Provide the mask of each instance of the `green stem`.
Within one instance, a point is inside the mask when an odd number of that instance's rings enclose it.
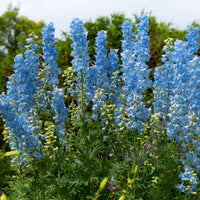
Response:
[[[187,200],[187,190],[186,190],[184,198],[184,200]]]
[[[135,189],[134,185],[135,184],[131,183],[132,193],[132,199],[134,199]]]

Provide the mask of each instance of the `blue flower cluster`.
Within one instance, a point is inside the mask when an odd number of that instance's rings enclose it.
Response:
[[[146,63],[150,58],[150,49],[149,51],[150,43],[150,37],[148,36],[148,32],[149,24],[148,17],[142,14],[139,18],[140,22],[136,26],[138,30],[136,35],[133,34],[133,25],[130,21],[125,21],[122,25],[122,31],[124,39],[122,42],[122,51],[121,55],[122,59],[122,67],[121,71],[123,72],[122,78],[124,83],[122,94],[122,103],[118,107],[118,111],[116,111],[116,120],[119,124],[119,122],[123,121],[122,112],[126,113],[129,119],[129,121],[125,124],[131,129],[137,129],[142,132],[143,126],[143,122],[147,121],[150,115],[150,110],[146,108],[142,101],[143,97],[143,93],[146,89],[151,87],[152,82],[149,78],[150,72]],[[121,109],[124,104],[127,105],[122,109]]]
[[[95,56],[96,60],[94,65],[90,68],[90,72],[87,77],[90,83],[90,84],[87,85],[91,88],[89,89],[88,87],[90,93],[91,99],[93,103],[93,119],[97,120],[98,116],[98,112],[100,112],[100,108],[101,108],[101,112],[105,112],[106,111],[102,108],[104,107],[106,103],[106,99],[108,91],[108,81],[107,70],[108,72],[107,65],[107,49],[106,47],[107,43],[106,38],[107,40],[107,35],[105,31],[101,31],[97,33],[97,34],[95,42],[95,50],[96,54]]]
[[[105,93],[107,93],[108,83],[108,78],[107,73],[108,69],[107,62],[107,49],[106,47],[107,43],[106,38],[107,40],[107,35],[106,31],[101,31],[97,33],[97,35],[95,43],[96,49],[95,47],[96,57],[95,66],[97,70],[97,78],[96,89],[99,88],[103,89]]]
[[[110,49],[110,52],[109,52],[107,61],[108,63],[108,97],[111,102],[115,105],[117,104],[119,100],[118,97],[120,96],[121,90],[121,82],[119,72],[120,74],[119,65],[119,61],[118,50],[116,49]]]
[[[31,109],[37,109],[34,96],[40,84],[37,80],[39,69],[38,55],[34,54],[36,49],[37,51],[38,47],[33,41],[33,37],[27,40],[28,44],[25,52],[26,59],[24,59],[22,55],[18,55],[14,58],[15,63],[13,67],[14,69],[14,74],[9,77],[9,81],[7,83],[7,92],[0,95],[0,112],[2,116],[6,121],[6,127],[9,127],[8,132],[10,139],[11,148],[19,150],[24,152],[25,154],[30,153],[34,153],[38,151],[41,147],[41,142],[40,142],[37,134],[41,129],[38,127],[33,127],[33,124],[29,120],[30,117],[32,117]]]
[[[89,41],[87,39],[87,32],[84,26],[82,21],[77,18],[76,18],[71,21],[70,29],[71,36],[73,43],[70,45],[73,49],[71,53],[72,58],[73,56],[72,64],[73,68],[72,68],[75,75],[74,81],[77,83],[75,84],[76,88],[75,91],[71,90],[70,88],[68,89],[69,93],[73,96],[75,96],[78,101],[77,117],[81,119],[81,121],[83,121],[87,120],[87,115],[85,112],[87,105],[90,103],[91,99],[91,95],[92,91],[89,83],[87,78],[89,73],[91,73],[89,68],[89,64],[88,45]]]
[[[96,58],[95,65],[90,68],[96,68],[96,84],[92,86],[96,89],[101,88],[107,96],[111,101],[114,99],[110,98],[112,93],[114,95],[117,89],[112,88],[114,87],[118,87],[119,85],[118,79],[119,77],[120,76],[114,77],[116,76],[112,73],[116,73],[118,69],[119,65],[118,63],[119,61],[118,53],[117,55],[118,50],[116,49],[109,48],[109,53],[108,51],[107,40],[106,42],[107,36],[107,32],[105,31],[99,31],[96,38],[95,45],[96,46],[95,50],[96,54]],[[114,79],[115,78],[116,80],[115,84],[113,83]]]
[[[119,115],[122,115],[120,107],[125,103],[126,105],[126,113],[130,120],[127,124],[130,128],[141,130],[143,128],[142,123],[149,118],[150,110],[147,109],[142,101],[143,97],[143,93],[146,89],[151,87],[152,82],[149,78],[150,71],[146,63],[150,57],[150,52],[149,48],[150,44],[150,38],[148,35],[148,30],[149,26],[148,17],[142,14],[139,18],[140,22],[136,26],[138,30],[136,35],[134,37],[132,30],[132,23],[125,21],[122,26],[122,30],[124,38],[122,45],[123,52],[121,53],[123,65],[121,70],[123,74],[122,78],[124,82],[123,95],[120,97],[121,90],[119,72],[119,58],[116,50],[110,49],[109,54],[106,47],[107,45],[107,37],[106,32],[102,31],[98,32],[95,43],[96,47],[96,60],[93,66],[89,67],[88,59],[88,49],[87,34],[81,20],[76,19],[72,21],[71,27],[71,31],[73,43],[72,46],[73,50],[71,55],[74,57],[72,63],[74,67],[74,71],[77,72],[77,88],[82,88],[80,84],[84,84],[86,98],[93,101],[93,118],[98,119],[98,113],[101,107],[101,112],[104,113],[104,105],[109,101],[119,105],[116,111],[116,122],[119,123],[123,120],[123,116],[120,120]],[[84,77],[82,81],[80,77]],[[76,90],[80,92],[80,89]]]
[[[66,132],[65,123],[67,119],[68,115],[69,108],[66,108],[65,106],[64,95],[64,89],[62,88],[54,87],[52,92],[51,107],[53,111],[55,125],[55,132],[59,133],[58,134],[59,140],[60,143],[65,142],[66,136]]]
[[[57,54],[57,50],[55,47],[55,40],[54,33],[55,29],[52,22],[42,29],[43,48],[43,56],[42,54],[43,59],[42,66],[43,64],[43,69],[41,74],[42,78],[39,80],[43,83],[42,84],[43,89],[41,90],[40,95],[39,101],[40,103],[40,107],[42,107],[44,112],[48,112],[54,116],[55,132],[59,133],[58,134],[57,137],[58,137],[60,141],[64,139],[65,135],[65,126],[64,124],[67,118],[68,114],[68,110],[65,106],[64,97],[64,92],[63,88],[58,88],[59,81],[58,76],[62,73],[56,62],[58,53]]]
[[[61,73],[61,70],[58,66],[56,61],[58,53],[57,54],[57,50],[55,47],[55,40],[54,33],[55,29],[53,24],[52,22],[46,26],[42,29],[42,37],[43,43],[42,41],[43,47],[42,46],[43,51],[43,55],[42,55],[44,62],[43,60],[44,74],[44,78],[42,79],[43,83],[48,85],[48,87],[53,87],[59,83],[58,79],[58,75],[62,74]]]
[[[107,102],[110,85],[109,86],[109,82],[108,71],[109,73],[108,64],[107,51],[108,51],[106,47],[107,43],[106,38],[107,40],[107,35],[106,31],[99,31],[97,34],[95,42],[96,49],[95,47],[96,57],[95,65],[91,67],[96,69],[96,82],[92,86],[94,90],[94,95],[92,99],[93,105],[93,119],[97,120],[98,116],[98,112],[103,113],[105,112],[105,106]],[[91,76],[91,74],[89,78],[88,76],[88,80]],[[112,62],[112,60],[109,61]],[[103,117],[103,115],[100,116]]]
[[[112,84],[114,79],[113,72],[117,71],[118,67],[118,63],[119,59],[117,54],[117,50],[110,49],[110,51],[108,54],[108,50],[106,47],[107,43],[106,38],[107,40],[107,35],[105,31],[101,31],[97,33],[95,44],[96,56],[96,60],[93,66],[89,66],[88,45],[87,37],[87,33],[83,25],[82,21],[78,19],[74,19],[71,24],[71,29],[70,33],[72,34],[72,39],[73,41],[72,46],[73,50],[71,54],[73,57],[73,61],[72,61],[74,72],[77,72],[76,81],[77,88],[76,93],[78,99],[83,88],[87,99],[87,105],[91,100],[93,104],[93,119],[97,120],[99,112],[105,112],[105,110],[99,108],[103,108],[107,101],[107,99],[114,100],[114,94],[116,93],[116,89],[112,89],[117,86],[111,87],[115,84]],[[70,95],[74,95],[73,91]]]
[[[64,132],[64,123],[67,117],[67,110],[64,103],[64,91],[58,88],[58,76],[61,72],[56,63],[57,54],[54,42],[54,28],[52,23],[51,23],[42,29],[43,48],[43,55],[35,53],[40,47],[35,43],[36,37],[32,35],[27,41],[28,45],[26,46],[25,59],[22,54],[15,57],[14,72],[7,83],[7,92],[0,95],[0,112],[6,121],[6,127],[7,127],[10,140],[11,148],[18,150],[22,153],[22,157],[29,155],[35,156],[39,160],[41,157],[40,151],[43,147],[40,137],[41,127],[42,125],[41,112],[48,112],[46,108],[50,106],[49,113],[54,114],[55,129],[63,138]],[[39,57],[43,57],[43,62],[39,62]]]
[[[198,180],[197,174],[195,174],[192,168],[187,165],[185,165],[184,168],[184,172],[180,173],[179,177],[180,177],[182,181],[189,181],[190,185],[186,187],[184,184],[179,184],[177,187],[180,191],[185,193],[186,192],[188,194],[192,194],[192,192],[193,192],[197,189],[197,185],[199,178]]]
[[[200,139],[199,141],[200,132],[200,104],[199,100],[200,90],[200,83],[199,79],[200,75],[200,57],[196,55],[199,48],[198,42],[200,35],[198,28],[189,27],[186,37],[187,41],[176,40],[173,46],[171,40],[167,40],[167,44],[164,48],[165,56],[164,54],[162,61],[165,63],[160,67],[156,68],[154,85],[155,89],[154,96],[155,100],[154,105],[155,112],[160,114],[161,119],[165,121],[167,132],[169,138],[177,140],[177,142],[181,144],[185,153],[185,157],[182,161],[188,171],[188,165],[194,168],[198,173],[200,169],[199,151]],[[191,185],[187,187],[188,193],[194,192],[197,183],[191,180],[198,180],[196,174],[189,173],[193,179],[188,178]],[[187,180],[184,178],[186,172],[179,175],[183,182]],[[181,191],[185,191],[185,187],[183,184],[178,186]]]
[[[73,58],[72,63],[74,72],[76,72],[76,80],[77,86],[76,91],[75,93],[71,92],[72,95],[76,94],[76,95],[79,99],[80,93],[83,89],[87,87],[86,78],[88,73],[89,67],[89,62],[88,47],[87,32],[84,26],[83,27],[83,22],[77,18],[75,19],[73,19],[70,26],[71,30],[70,31],[72,38],[73,43],[71,45],[73,49],[71,53],[71,55]]]

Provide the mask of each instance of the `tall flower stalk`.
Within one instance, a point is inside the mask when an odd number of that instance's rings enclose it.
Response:
[[[48,140],[46,136],[42,131],[46,120],[49,120],[54,124],[54,137],[56,137],[59,142],[65,137],[65,127],[64,123],[67,117],[67,110],[64,104],[64,92],[62,88],[58,88],[58,76],[61,72],[56,63],[57,54],[54,42],[55,42],[54,35],[54,28],[52,23],[51,23],[42,29],[42,37],[43,43],[42,50],[43,54],[42,55],[38,53],[42,49],[34,42],[38,38],[32,35],[27,41],[28,45],[26,47],[25,58],[21,55],[15,56],[14,73],[8,80],[6,93],[2,93],[0,97],[1,111],[3,117],[6,121],[6,126],[8,129],[8,133],[10,140],[11,148],[21,151],[21,158],[23,159],[28,156],[35,157],[39,160],[42,156],[41,151],[44,148],[43,145]],[[43,58],[43,62],[39,62],[41,58]],[[52,115],[50,120],[49,116]]]
[[[123,90],[121,96],[121,105],[119,104],[116,110],[116,123],[123,123],[127,118],[127,122],[124,124],[130,129],[136,129],[142,132],[144,127],[143,122],[147,121],[150,115],[150,110],[146,108],[142,100],[143,98],[143,94],[146,89],[151,87],[152,82],[149,78],[150,71],[146,63],[150,58],[150,49],[149,51],[150,43],[150,37],[148,36],[148,32],[149,24],[147,16],[141,15],[139,18],[140,22],[136,26],[138,30],[136,35],[133,34],[133,25],[130,21],[125,21],[122,25],[122,31],[124,39],[122,42],[122,51],[121,55],[122,59],[122,67],[121,71],[123,72],[122,78],[124,82]],[[126,115],[125,119],[123,113],[127,114]]]
[[[84,128],[84,124],[86,120],[86,114],[85,112],[86,106],[89,102],[90,101],[88,97],[90,95],[89,91],[86,92],[85,88],[87,88],[87,80],[86,78],[88,74],[89,66],[88,44],[89,43],[87,39],[87,33],[82,21],[77,18],[73,19],[71,24],[70,27],[71,28],[70,32],[72,36],[72,41],[73,41],[72,45],[71,45],[73,49],[71,53],[71,55],[73,58],[72,63],[73,67],[73,71],[77,74],[75,79],[76,83],[76,90],[74,93],[72,90],[71,94],[76,96],[78,100],[78,104],[80,108],[79,111],[79,115],[83,124],[82,125]]]
[[[198,173],[200,169],[198,145],[200,144],[199,137],[200,132],[199,129],[199,105],[198,96],[200,91],[199,86],[199,58],[196,54],[199,47],[198,42],[200,34],[199,32],[199,28],[195,28],[189,27],[186,37],[187,41],[176,40],[173,46],[171,40],[167,40],[167,44],[164,48],[165,55],[163,57],[162,61],[164,62],[163,66],[156,69],[154,87],[156,88],[155,93],[155,99],[154,108],[164,122],[166,126],[167,133],[170,139],[175,140],[182,146],[182,150],[185,158],[181,160],[185,166],[184,172],[179,175],[183,182],[181,185],[178,185],[178,189],[182,192],[190,194],[196,190],[198,178],[194,171],[195,169]],[[184,182],[189,180],[189,185],[185,186]]]

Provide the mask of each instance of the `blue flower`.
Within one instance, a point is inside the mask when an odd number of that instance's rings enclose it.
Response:
[[[186,187],[182,184],[178,184],[177,189],[178,189],[182,192],[185,193],[185,189]]]

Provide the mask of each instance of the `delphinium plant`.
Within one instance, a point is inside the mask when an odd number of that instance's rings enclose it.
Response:
[[[100,119],[103,126],[105,126],[106,119],[103,119],[108,117],[108,115],[107,115],[110,111],[107,112],[107,104],[109,104],[112,108],[118,99],[120,88],[119,67],[119,63],[118,65],[119,60],[116,48],[115,50],[111,48],[110,48],[108,53],[108,48],[106,38],[107,40],[107,33],[104,31],[98,31],[96,39],[95,37],[96,52],[94,65],[90,68],[90,72],[88,76],[88,82],[89,80],[88,86],[90,87],[89,91],[91,91],[92,102],[93,106],[92,108],[93,112],[92,116],[94,120]]]
[[[67,89],[73,98],[70,112],[71,119],[69,119],[69,133],[68,139],[69,145],[66,154],[68,160],[68,164],[66,163],[65,173],[67,178],[67,182],[66,186],[68,191],[68,198],[84,199],[86,196],[95,194],[103,175],[106,176],[109,174],[109,168],[110,164],[108,160],[108,152],[107,141],[103,140],[102,130],[98,128],[97,122],[94,122],[91,114],[92,110],[90,107],[95,96],[95,92],[98,88],[100,78],[98,81],[97,74],[98,76],[95,66],[89,66],[88,46],[87,33],[82,21],[78,19],[74,19],[71,24],[71,28],[70,32],[73,41],[72,46],[73,50],[71,54],[73,57],[72,63],[73,65],[72,70],[73,78],[68,72],[66,75],[69,80],[69,88]],[[71,91],[70,84],[72,84],[76,91]],[[100,197],[102,198],[106,198],[107,192]],[[74,126],[72,128],[70,124]],[[102,73],[104,72],[102,68]]]
[[[93,100],[93,112],[94,110],[93,118],[97,120],[97,118],[101,116],[102,118],[102,113],[105,112],[104,105],[105,107],[108,91],[108,86],[107,63],[107,49],[106,47],[107,43],[106,39],[107,37],[106,32],[101,31],[97,33],[97,36],[95,41],[96,49],[95,47],[96,54],[96,58],[94,66],[91,67],[96,69],[95,76],[96,80],[93,85],[92,83],[91,86],[93,87],[94,91],[92,95],[93,95],[92,102]],[[91,76],[87,78],[92,78],[92,76]],[[102,111],[99,113],[97,112]]]
[[[57,54],[54,42],[54,28],[52,23],[51,23],[42,29],[42,47],[36,44],[37,37],[31,36],[27,41],[28,45],[26,46],[25,59],[22,54],[15,57],[14,73],[7,84],[7,91],[1,95],[1,112],[3,117],[6,121],[7,135],[10,141],[11,148],[20,152],[20,154],[13,162],[13,169],[16,170],[16,179],[14,180],[12,189],[17,191],[10,196],[13,198],[29,199],[31,195],[37,198],[44,198],[45,183],[41,178],[45,170],[50,169],[52,165],[47,166],[46,164],[52,162],[54,157],[60,153],[62,154],[61,147],[66,145],[64,140],[65,134],[65,123],[68,113],[64,103],[64,92],[62,88],[58,88],[58,76],[61,72],[56,63]],[[15,188],[16,182],[19,189]],[[59,153],[57,153],[59,147]]]
[[[144,149],[145,151],[144,144],[146,131],[145,126],[150,116],[150,109],[146,108],[143,99],[143,94],[146,89],[151,87],[152,82],[149,78],[150,71],[146,63],[149,59],[149,51],[150,39],[148,35],[148,19],[145,15],[141,15],[139,23],[135,25],[137,28],[137,33],[133,34],[133,24],[126,20],[122,25],[122,31],[124,39],[122,42],[122,53],[121,51],[122,66],[120,70],[122,79],[121,90],[115,105],[115,115],[116,131],[118,134],[118,143],[122,149],[113,152],[115,153],[119,153],[118,156],[122,158],[115,163],[116,167],[113,167],[113,172],[112,181],[110,185],[110,190],[113,191],[118,192],[123,195],[120,191],[125,191],[125,195],[132,199],[137,197],[134,191],[140,191],[136,189],[138,185],[136,176],[138,173],[134,171],[140,171],[145,158]]]
[[[27,49],[25,52],[26,59],[25,60],[21,54],[15,57],[14,73],[9,79],[7,85],[7,89],[6,93],[1,93],[1,112],[3,117],[6,121],[5,127],[8,127],[8,133],[10,141],[11,149],[18,150],[22,153],[32,155],[38,152],[41,147],[41,142],[37,134],[38,131],[37,127],[33,127],[28,118],[32,116],[31,109],[36,109],[36,103],[35,105],[34,95],[36,92],[38,87],[40,86],[37,78],[39,71],[38,55],[35,55],[35,50],[39,47],[33,43],[33,39],[29,39]],[[23,155],[18,163],[23,162]],[[31,69],[27,66],[32,66]]]
[[[118,111],[116,116],[117,120],[117,123],[121,122],[125,123],[126,126],[131,129],[136,129],[141,132],[143,128],[143,122],[147,121],[150,115],[150,109],[146,108],[142,100],[143,98],[143,94],[146,89],[151,87],[152,82],[149,78],[150,71],[146,63],[150,58],[149,49],[150,43],[150,39],[148,35],[148,19],[146,15],[141,15],[139,19],[141,21],[135,25],[137,28],[137,33],[135,36],[133,33],[133,25],[130,21],[125,21],[122,25],[122,30],[124,39],[122,42],[122,50],[123,50],[121,54],[122,58],[122,67],[121,71],[123,72],[122,78],[124,82],[123,89],[121,93],[121,105],[118,106]],[[125,122],[124,113],[126,113],[127,118],[128,122]]]
[[[112,87],[114,81],[118,81],[118,58],[116,58],[116,51],[112,50],[111,49],[109,54],[106,48],[106,32],[98,32],[96,40],[96,60],[93,66],[89,66],[87,53],[88,49],[87,34],[81,20],[76,19],[71,23],[72,45],[73,50],[72,55],[74,58],[72,62],[74,66],[75,77],[76,93],[70,93],[73,95],[77,96],[78,102],[77,101],[78,111],[76,114],[82,123],[77,124],[78,128],[77,131],[70,134],[69,139],[71,142],[69,148],[70,152],[74,151],[74,155],[70,160],[77,164],[73,173],[75,180],[71,180],[74,186],[71,194],[79,196],[81,191],[87,193],[89,188],[94,191],[98,184],[97,184],[100,179],[98,178],[101,173],[113,180],[114,179],[123,178],[123,185],[127,185],[126,176],[130,167],[135,165],[134,161],[129,163],[124,169],[123,164],[127,158],[125,156],[127,147],[129,152],[134,144],[130,145],[132,142],[134,137],[127,143],[129,138],[122,138],[113,126],[114,122],[114,105],[109,102],[119,101],[119,96],[116,96],[115,99],[110,98],[109,94],[109,90],[112,90],[112,94],[119,95]],[[92,119],[86,114],[89,101],[92,103],[92,107],[91,112],[93,112]],[[116,192],[123,188],[117,180],[114,181],[118,188]],[[120,171],[125,169],[126,174],[122,175]],[[119,197],[120,193],[115,195]],[[96,123],[95,127],[91,126]],[[100,121],[100,125],[96,124]],[[78,178],[75,174],[79,174]],[[112,194],[111,198],[115,198]],[[130,174],[134,171],[132,170]]]
[[[42,87],[38,88],[38,92],[36,95],[37,102],[37,106],[39,110],[39,114],[45,116],[43,120],[44,120],[43,124],[48,122],[47,127],[41,127],[44,128],[48,128],[49,124],[53,126],[54,137],[58,143],[65,143],[65,123],[67,119],[68,114],[68,110],[65,106],[64,97],[64,89],[59,87],[59,80],[58,78],[61,73],[61,69],[58,66],[56,62],[57,56],[58,54],[55,45],[54,30],[53,23],[51,23],[42,29],[42,39],[43,43],[42,50],[42,57],[41,66],[38,78],[41,83]],[[44,137],[46,137],[45,134],[44,132]]]
[[[180,191],[189,194],[194,194],[197,187],[198,179],[197,173],[199,172],[199,157],[198,150],[199,138],[198,140],[199,132],[199,103],[197,95],[199,95],[199,58],[196,54],[199,48],[198,39],[199,41],[199,29],[197,28],[189,27],[186,37],[187,41],[176,40],[172,46],[172,40],[167,40],[168,44],[164,48],[165,54],[162,60],[165,64],[156,70],[154,85],[156,89],[155,96],[155,101],[154,105],[155,111],[159,116],[162,121],[165,128],[170,139],[175,140],[181,145],[181,151],[182,153],[181,160],[184,165],[184,172],[181,172],[179,177],[182,179],[182,183],[177,186]]]

